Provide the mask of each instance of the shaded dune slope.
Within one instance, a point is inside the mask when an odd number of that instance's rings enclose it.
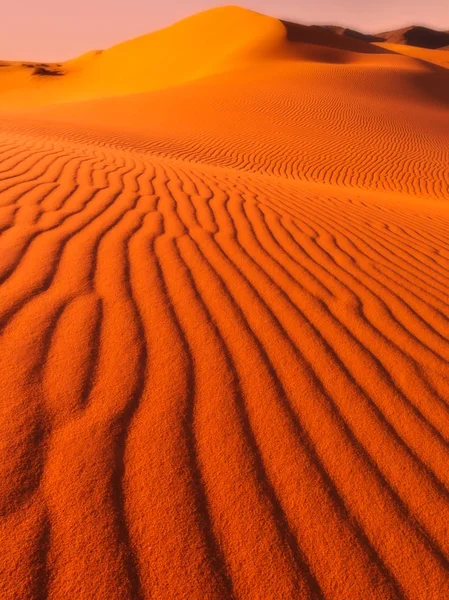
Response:
[[[449,584],[449,361],[448,123],[447,71],[394,53],[360,53],[345,48],[345,61],[269,60],[158,92],[3,114],[0,118],[0,485],[0,597],[24,600],[269,599],[442,599]],[[322,58],[330,47],[313,44]]]
[[[402,44],[430,49],[436,49],[446,47],[449,43],[449,31],[440,31],[417,25],[377,34],[377,37],[381,37],[386,42],[396,44]]]
[[[322,25],[320,26],[316,26],[328,30],[341,35],[369,42],[381,42],[386,40],[382,37],[378,36],[375,34],[367,34],[353,29],[347,28],[341,26],[327,25]]]
[[[417,59],[424,64],[432,64],[437,65],[445,69],[449,69],[449,53],[447,49],[430,49],[422,48],[400,44],[386,43],[376,43],[376,45],[392,52]]]
[[[414,25],[382,33],[368,34],[339,26],[325,25],[319,27],[333,32],[339,35],[366,41],[369,42],[380,42],[417,47],[427,49],[442,49],[448,45],[449,41],[449,31],[434,30],[427,27]]]

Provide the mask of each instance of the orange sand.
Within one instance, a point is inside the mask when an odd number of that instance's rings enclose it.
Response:
[[[289,36],[281,23],[234,7],[202,14],[163,32],[61,66],[64,75],[31,75],[30,68],[13,65],[0,68],[0,398],[0,599],[49,600],[397,599],[436,600],[447,598],[449,586],[449,74],[439,57],[421,49],[399,51],[300,27]]]

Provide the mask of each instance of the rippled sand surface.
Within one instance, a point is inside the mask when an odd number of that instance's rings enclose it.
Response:
[[[39,83],[18,66],[5,67],[0,124],[0,597],[6,600],[59,600],[390,599],[443,600],[449,588],[449,75],[441,54],[401,55],[399,51],[299,28],[293,37],[280,22],[236,9],[221,9],[181,25],[196,40],[209,22],[208,39],[218,39],[235,24],[252,32],[206,69],[182,82],[149,84],[114,91],[132,47],[113,78],[108,67],[92,66],[101,54],[82,58],[74,71]],[[83,69],[105,74],[103,80],[85,78],[83,103],[72,93]],[[20,92],[10,84],[18,78],[26,83]],[[10,102],[21,93],[21,111]]]

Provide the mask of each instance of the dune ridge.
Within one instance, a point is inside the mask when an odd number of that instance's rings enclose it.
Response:
[[[12,110],[23,107],[75,102],[154,91],[173,87],[219,74],[251,70],[271,62],[281,71],[289,62],[376,64],[386,67],[392,62],[391,53],[401,54],[403,46],[397,44],[392,50],[359,37],[348,37],[322,27],[306,26],[279,20],[237,7],[223,7],[192,16],[168,28],[124,42],[105,50],[92,51],[64,63],[41,64],[37,63],[9,63],[0,68],[0,108]],[[424,50],[424,60],[431,55]]]
[[[380,48],[364,52],[363,41],[336,42],[328,33],[292,43],[289,53],[261,56],[165,89],[52,105],[2,111],[0,115],[0,514],[0,597],[24,600],[272,599],[443,599],[449,584],[449,302],[449,187],[448,72],[440,65]],[[201,29],[236,15],[234,10],[201,15]],[[257,31],[264,21],[245,12]],[[285,37],[284,25],[267,28]],[[51,86],[67,85],[57,76]],[[90,54],[80,62],[100,59]]]

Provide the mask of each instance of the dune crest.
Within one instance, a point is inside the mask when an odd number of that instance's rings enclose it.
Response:
[[[27,104],[43,104],[71,100],[83,100],[97,97],[123,95],[178,85],[190,80],[200,78],[225,70],[234,69],[264,58],[274,57],[283,50],[286,36],[285,28],[280,21],[254,12],[236,7],[225,7],[204,12],[181,21],[170,27],[117,45],[100,53],[92,52],[65,63],[65,79],[57,85],[47,80],[35,86],[26,82],[30,97],[22,99]],[[0,102],[6,106],[21,102],[22,88],[18,93],[4,94]],[[16,82],[11,78],[10,86],[16,88]],[[8,80],[3,89],[8,93]]]
[[[415,56],[321,29],[290,25],[234,7],[201,14],[164,31],[62,64],[7,64],[0,67],[0,275],[0,598],[27,600],[320,600],[391,600],[444,598],[449,585],[449,210],[449,71],[430,54]],[[167,62],[147,66],[153,53]],[[35,69],[65,73],[52,76]]]
[[[251,69],[259,65],[276,62],[280,70],[285,62],[320,62],[333,64],[365,62],[369,64],[388,64],[387,50],[359,39],[344,37],[326,29],[285,22],[237,7],[226,7],[210,10],[188,18],[168,28],[122,43],[103,51],[92,51],[56,67],[51,64],[41,75],[62,74],[63,77],[33,77],[26,64],[12,64],[0,71],[0,108],[14,110],[21,107],[76,101],[146,92],[173,87],[220,73]],[[40,66],[31,64],[35,68]]]

